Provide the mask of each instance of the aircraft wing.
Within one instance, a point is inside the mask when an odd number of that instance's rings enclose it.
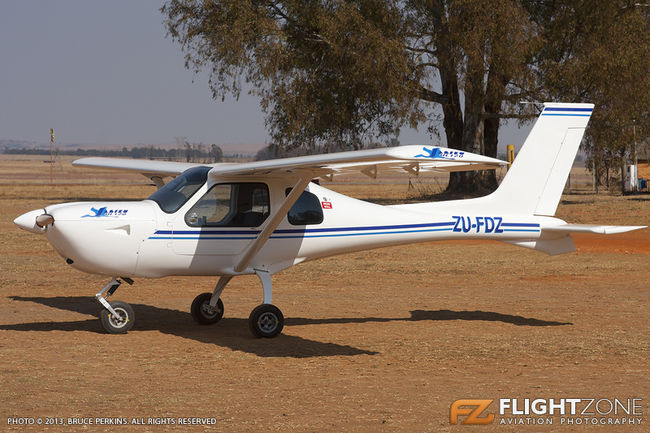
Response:
[[[396,147],[313,155],[236,164],[231,163],[205,164],[150,160],[92,157],[75,160],[72,165],[80,166],[124,170],[141,173],[158,183],[158,179],[165,176],[175,176],[192,167],[209,165],[213,167],[209,174],[214,177],[231,176],[279,175],[292,174],[310,178],[325,177],[341,174],[361,172],[376,179],[378,172],[405,171],[414,175],[429,171],[457,171],[491,169],[506,165],[504,161],[468,152],[432,146],[409,145]]]
[[[130,159],[99,157],[88,157],[73,161],[72,165],[79,166],[120,170],[135,172],[139,173],[152,180],[157,187],[161,188],[164,184],[163,178],[167,176],[175,177],[188,169],[199,166],[210,166],[233,165],[229,163],[207,164],[153,160],[139,159]]]
[[[302,177],[316,178],[356,172],[361,172],[371,177],[376,178],[379,171],[405,171],[415,175],[425,171],[457,171],[491,169],[506,165],[504,161],[468,152],[432,146],[409,145],[396,147],[304,156],[246,163],[226,166],[222,165],[216,166],[209,172],[210,176],[217,177],[228,176],[283,175],[292,174]]]
[[[77,166],[112,169],[130,171],[145,174],[148,178],[150,174],[166,176],[176,176],[188,169],[193,167],[205,165],[205,164],[165,161],[138,159],[106,158],[108,157],[88,157],[75,160],[72,164]]]

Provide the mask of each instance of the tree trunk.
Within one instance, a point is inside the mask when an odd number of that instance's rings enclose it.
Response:
[[[457,77],[454,69],[454,65],[448,65],[449,71],[445,68],[440,67],[442,90],[442,94],[448,98],[448,102],[442,104],[443,113],[444,117],[443,122],[448,147],[460,150],[468,150],[463,148],[463,144],[465,127],[462,115]],[[467,192],[467,186],[471,180],[467,178],[467,172],[451,172],[449,181],[446,192],[463,194]]]
[[[500,118],[496,117],[492,117],[484,119],[484,155],[490,157],[495,158],[497,157],[498,135],[500,124]],[[496,189],[498,185],[496,175],[496,170],[485,170],[480,172],[480,175],[482,179],[483,188],[492,191]],[[498,113],[500,110],[501,101],[490,101],[486,103],[486,112],[491,113]]]
[[[457,149],[478,154],[483,154],[484,136],[484,127],[483,110],[484,93],[482,83],[482,75],[473,77],[474,82],[468,77],[466,78],[465,89],[465,104],[464,117],[462,120],[461,143]],[[446,192],[450,193],[475,196],[484,194],[483,179],[481,173],[476,171],[465,171],[463,172],[454,172],[450,173],[450,179]]]

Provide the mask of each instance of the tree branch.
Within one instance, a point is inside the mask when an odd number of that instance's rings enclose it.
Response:
[[[528,114],[506,113],[483,113],[482,116],[485,119],[492,119],[496,118],[503,119],[533,119],[537,117],[536,115],[532,114]]]
[[[420,99],[422,99],[430,102],[434,102],[442,104],[445,104],[449,102],[449,98],[437,92],[431,90],[424,87],[420,87],[419,91],[420,95]]]
[[[278,7],[276,2],[268,2],[269,6],[282,18],[286,20],[287,22],[291,22],[294,20],[292,20]]]
[[[407,46],[404,46],[405,49],[411,51],[419,53],[423,53],[433,55],[431,56],[436,56],[437,54],[437,50],[432,50],[424,48],[419,48]]]
[[[420,63],[415,66],[416,67],[418,68],[423,67],[431,67],[438,68],[440,67],[438,63],[434,62],[426,62],[424,63]]]

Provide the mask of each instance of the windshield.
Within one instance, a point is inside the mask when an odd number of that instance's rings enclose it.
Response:
[[[187,170],[168,183],[151,195],[148,199],[155,201],[165,213],[172,213],[178,210],[207,180],[207,175],[211,167],[196,167]]]

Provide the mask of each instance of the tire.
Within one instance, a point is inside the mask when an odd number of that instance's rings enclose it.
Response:
[[[275,337],[281,333],[284,325],[284,318],[282,313],[279,308],[271,304],[261,304],[252,311],[249,317],[249,327],[254,336],[264,338],[271,338]]]
[[[218,300],[216,307],[213,309],[209,304],[213,294],[205,292],[197,296],[192,303],[191,308],[191,314],[195,321],[203,325],[207,325],[214,324],[220,321],[224,313],[224,306],[221,299]]]
[[[121,316],[117,318],[115,318],[110,311],[103,309],[100,314],[100,320],[104,330],[111,334],[125,334],[133,327],[135,322],[134,319],[135,315],[132,307],[128,303],[120,301],[114,301],[109,303],[114,310]]]

